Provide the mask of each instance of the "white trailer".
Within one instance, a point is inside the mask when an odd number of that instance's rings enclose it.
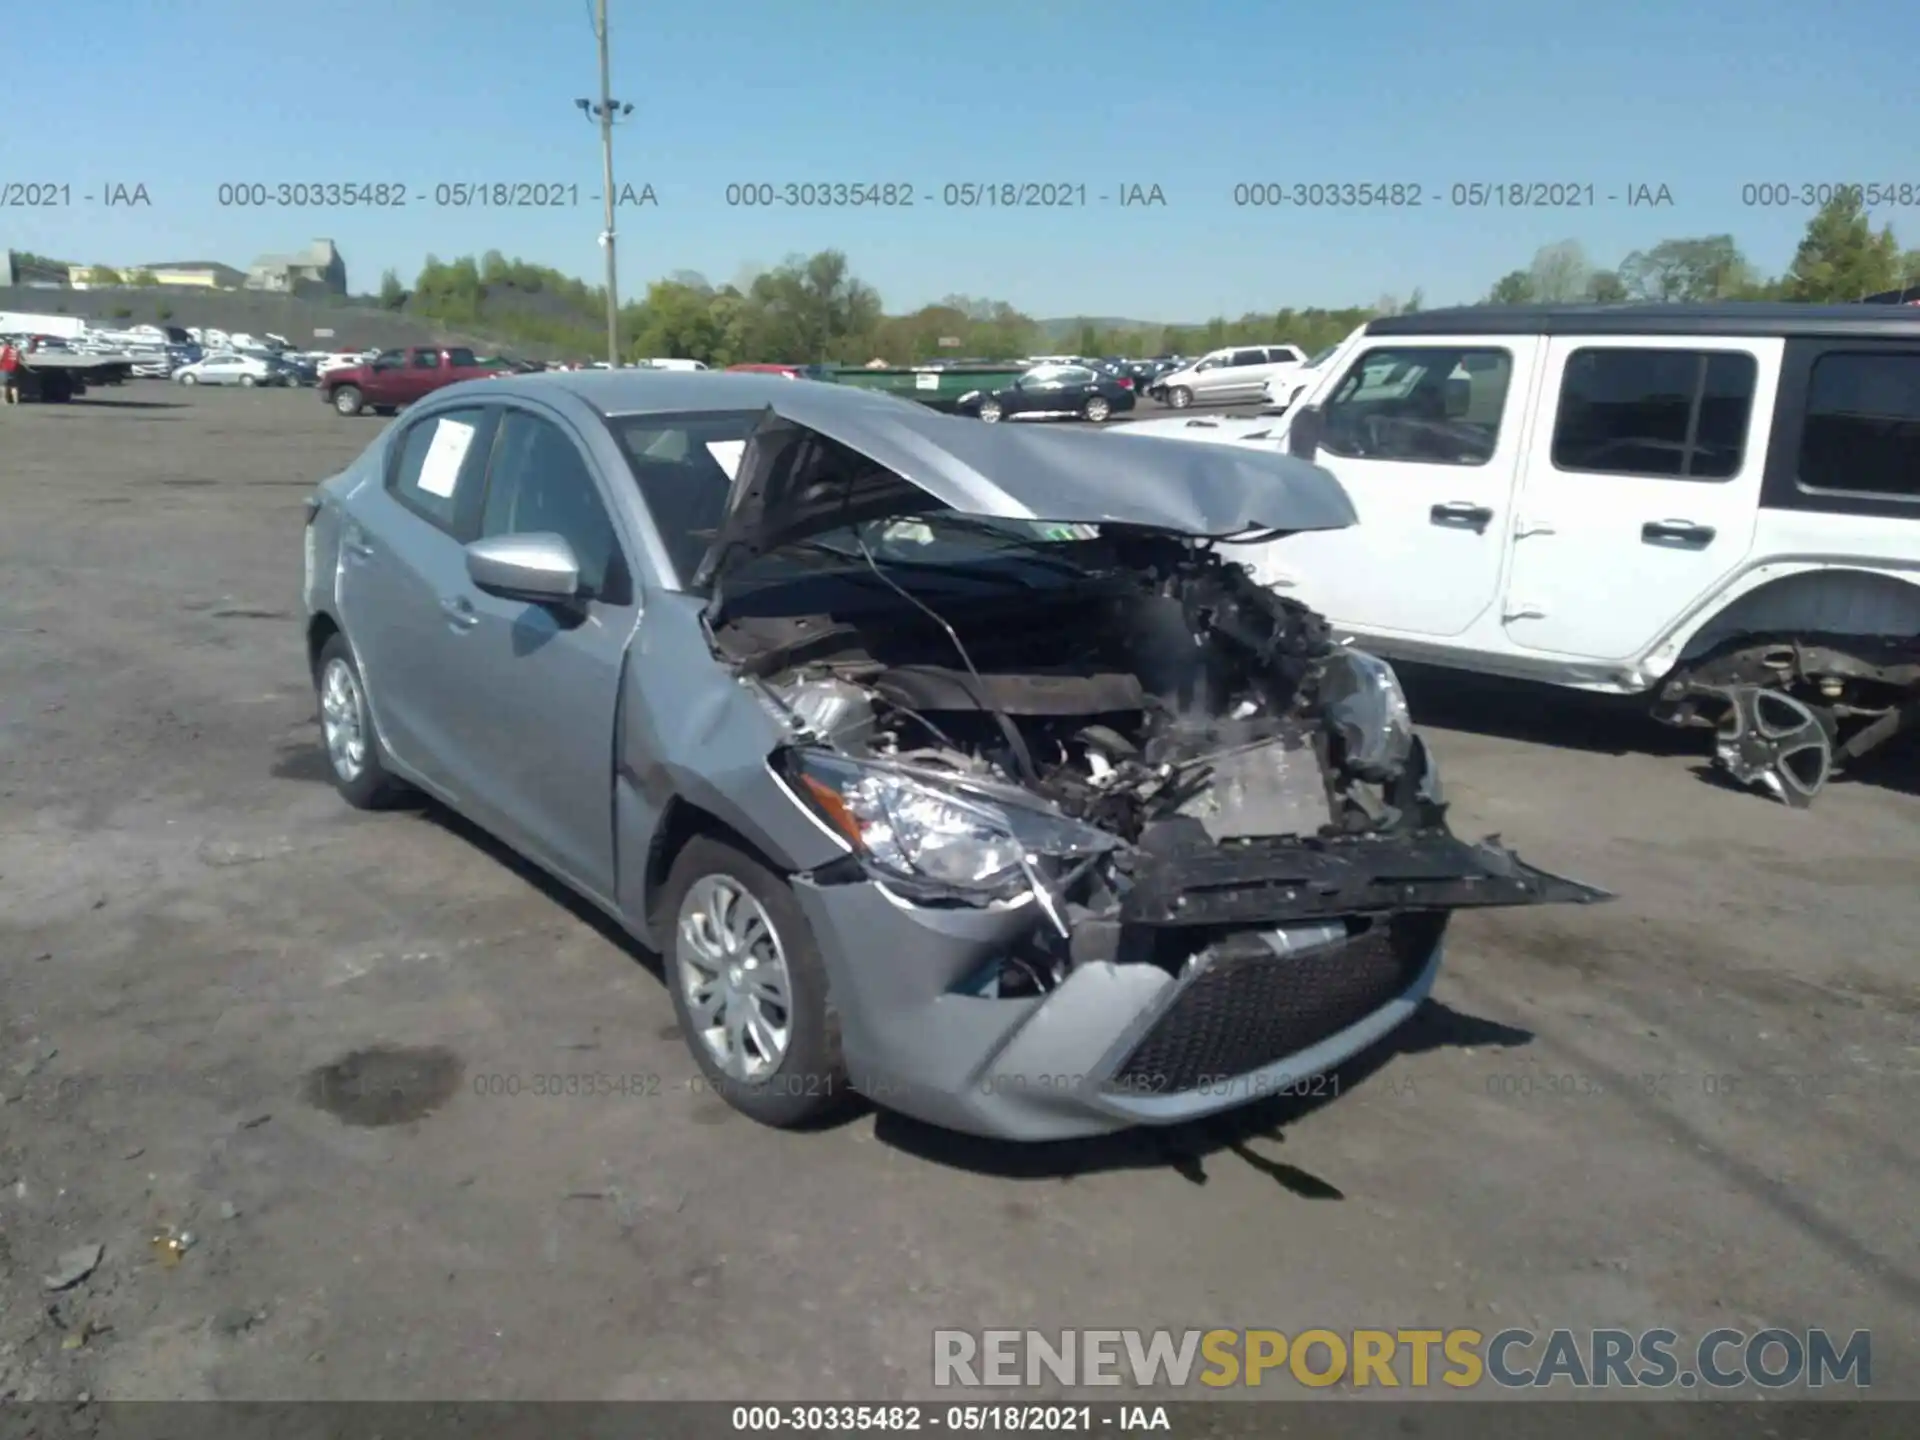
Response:
[[[87,331],[89,323],[83,318],[66,315],[23,312],[0,311],[0,335],[45,336],[68,340],[77,339]]]

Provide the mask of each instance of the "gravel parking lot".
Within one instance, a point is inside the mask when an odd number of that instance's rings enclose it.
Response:
[[[473,829],[439,811],[355,814],[332,794],[318,750],[298,612],[303,495],[387,423],[336,418],[309,392],[191,392],[154,383],[0,414],[0,1397],[928,1398],[935,1327],[1627,1327],[1872,1330],[1875,1393],[1914,1396],[1920,1317],[1920,984],[1920,797],[1911,750],[1800,814],[1710,780],[1698,740],[1536,692],[1414,676],[1463,834],[1499,833],[1533,861],[1617,891],[1610,905],[1470,915],[1459,921],[1436,1001],[1397,1041],[1311,1100],[1285,1099],[1200,1128],[1035,1151],[959,1139],[872,1111],[823,1134],[765,1131],[699,1090],[654,962]],[[46,1289],[65,1255],[99,1260],[71,1289]]]

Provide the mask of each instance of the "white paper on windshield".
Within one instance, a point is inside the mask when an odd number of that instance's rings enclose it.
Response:
[[[462,465],[475,433],[473,425],[442,417],[438,424],[416,484],[421,491],[440,498],[449,498],[453,496]]]
[[[924,372],[915,375],[915,389],[937,390],[940,382],[940,377],[938,373]]]
[[[716,441],[706,443],[706,448],[726,475],[730,482],[736,478],[745,447],[745,441]]]

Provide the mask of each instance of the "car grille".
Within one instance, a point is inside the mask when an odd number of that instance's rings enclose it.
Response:
[[[1160,1094],[1178,1093],[1229,1080],[1275,1063],[1327,1039],[1363,1019],[1406,991],[1419,976],[1445,924],[1442,914],[1396,915],[1333,947],[1289,956],[1276,955],[1248,935],[1218,949],[1205,969],[1190,978],[1113,1077],[1113,1088]]]

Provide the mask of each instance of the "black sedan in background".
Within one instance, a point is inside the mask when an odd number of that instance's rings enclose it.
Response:
[[[1115,414],[1133,410],[1137,401],[1132,389],[1116,377],[1080,365],[1044,365],[1029,371],[1008,387],[967,393],[956,402],[955,413],[974,416],[990,424],[1004,419],[1081,418],[1100,424]]]

